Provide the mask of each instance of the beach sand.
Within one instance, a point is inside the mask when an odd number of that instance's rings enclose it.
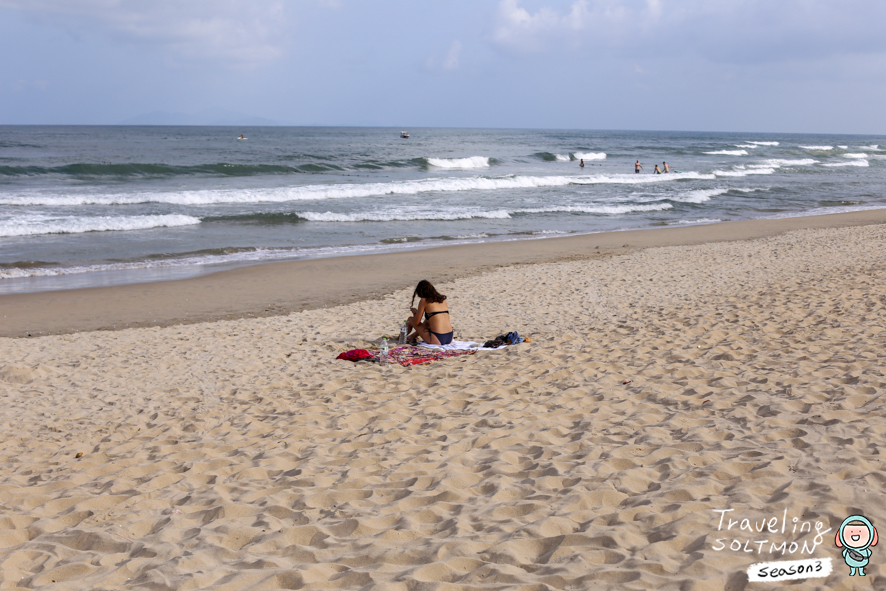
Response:
[[[506,252],[475,245],[460,275],[460,260],[434,251],[409,254],[433,267],[430,277],[449,298],[457,340],[484,340],[514,329],[533,342],[407,369],[334,360],[345,349],[377,346],[379,337],[396,333],[418,276],[411,267],[386,268],[362,301],[341,277],[318,277],[308,309],[284,315],[87,332],[74,322],[48,321],[43,330],[67,333],[33,338],[0,338],[0,589],[491,589],[742,589],[773,584],[746,582],[751,563],[813,558],[833,560],[833,574],[799,583],[805,589],[886,588],[886,548],[875,547],[866,578],[849,576],[833,537],[844,517],[860,512],[881,527],[886,521],[882,490],[886,474],[879,448],[886,444],[886,296],[886,231],[880,211],[858,218],[801,218],[776,227],[759,222],[681,229],[682,238],[652,233],[659,246],[618,233],[595,238],[606,247],[598,254],[587,236],[574,260],[556,260],[556,242],[519,242]],[[722,510],[754,524],[777,517],[776,533],[718,528]],[[0,300],[4,314],[20,319],[30,305],[18,296]],[[55,294],[61,306],[98,297],[80,292]],[[363,264],[372,260],[356,257],[288,268]],[[133,286],[102,291],[108,305],[139,288]],[[218,279],[177,283],[188,295]],[[155,324],[172,323],[174,312],[165,307]],[[324,284],[329,302],[352,302],[322,309]],[[399,281],[400,289],[384,293],[386,282]]]

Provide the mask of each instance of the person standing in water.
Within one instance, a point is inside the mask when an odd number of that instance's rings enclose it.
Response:
[[[672,171],[671,170],[665,161],[662,165],[662,170],[664,173],[668,173]]]
[[[582,168],[583,169],[585,165],[583,159],[581,159],[580,162],[580,168]]]
[[[662,172],[657,164],[656,164],[654,168],[654,174],[661,174]]]
[[[640,173],[641,168],[642,170],[642,166],[640,163],[638,159],[635,163],[635,173]]]

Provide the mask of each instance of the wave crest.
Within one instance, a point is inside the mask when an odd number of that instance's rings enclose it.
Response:
[[[66,217],[53,217],[38,215],[20,217],[0,221],[0,237],[57,234],[73,234],[93,232],[139,230],[163,227],[173,227],[200,224],[201,220],[195,217],[175,214],[169,215],[81,217],[70,216]]]
[[[866,159],[855,159],[844,162],[830,163],[825,163],[821,166],[830,167],[844,167],[848,166],[865,167],[869,167],[869,161]]]
[[[453,169],[485,168],[490,166],[491,158],[482,156],[475,156],[464,158],[426,158],[429,165],[440,168]]]
[[[34,193],[4,196],[0,195],[0,204],[17,205],[115,205],[149,203],[163,203],[181,205],[206,205],[226,203],[269,203],[382,196],[390,194],[409,195],[431,192],[454,192],[478,190],[493,190],[601,184],[643,184],[692,179],[715,179],[714,175],[687,172],[656,175],[617,174],[613,175],[539,176],[523,176],[448,178],[433,178],[411,181],[397,181],[382,183],[313,185],[267,189],[219,190],[202,190],[160,193],[156,192],[148,193],[59,195]]]

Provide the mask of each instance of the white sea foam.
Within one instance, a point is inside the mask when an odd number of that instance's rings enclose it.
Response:
[[[558,154],[554,154],[556,161],[567,162],[572,160],[572,159],[568,154],[566,155]]]
[[[200,218],[183,215],[108,216],[85,217],[67,216],[21,215],[6,219],[0,218],[0,237],[57,234],[73,234],[91,232],[140,230],[162,227],[173,227],[200,224]]]
[[[778,146],[780,142],[776,141],[748,141],[747,143],[763,146]]]
[[[738,144],[734,147],[740,148],[751,149],[755,149],[759,147],[758,145],[754,144]]]
[[[436,210],[430,210],[404,211],[398,210],[396,211],[382,211],[360,212],[346,214],[330,212],[298,212],[299,217],[310,221],[321,222],[351,222],[374,221],[405,221],[428,220],[441,220],[446,221],[478,218],[493,219],[506,219],[511,217],[507,210],[493,210],[489,211],[471,210],[442,211]]]
[[[857,159],[863,159],[868,158],[868,154],[864,153],[847,153],[842,155],[844,158]]]
[[[844,150],[848,149],[848,146],[844,145],[838,145],[837,148]]]
[[[662,211],[670,209],[674,206],[666,202],[657,204],[645,205],[633,204],[635,205],[609,205],[587,206],[555,206],[544,208],[529,208],[513,210],[511,213],[583,213],[615,215],[634,212]]]
[[[479,190],[500,190],[578,185],[613,184],[643,184],[692,179],[713,179],[714,175],[685,172],[657,175],[617,174],[612,175],[526,176],[447,178],[432,178],[420,180],[371,183],[315,185],[262,189],[224,190],[200,190],[173,192],[98,194],[50,194],[35,192],[0,196],[0,204],[68,206],[75,205],[108,205],[150,203],[163,203],[181,205],[206,205],[226,203],[268,203],[357,198],[390,195],[412,195],[430,192],[461,192]]]
[[[845,162],[829,163],[825,163],[821,166],[830,167],[844,167],[848,166],[865,167],[869,166],[868,160],[864,159],[855,159]]]
[[[800,148],[808,150],[817,151],[829,151],[834,149],[834,146],[824,145],[801,145]]]
[[[882,149],[878,146],[880,145],[870,145],[866,146],[859,146],[860,149],[878,151]]]
[[[718,218],[711,219],[707,218],[699,218],[701,219],[689,220],[680,220],[672,223],[668,225],[680,225],[703,224],[709,224],[724,221]]]
[[[457,210],[453,211],[429,210],[419,210],[410,212],[396,211],[374,211],[345,214],[329,212],[298,212],[299,216],[310,221],[323,222],[401,221],[436,220],[446,221],[479,218],[492,219],[509,219],[513,214],[530,213],[580,213],[603,214],[620,214],[634,212],[670,210],[672,205],[668,203],[651,204],[587,205],[567,205],[538,208],[521,208],[506,210]]]
[[[772,159],[766,160],[758,166],[779,168],[786,166],[807,166],[818,163],[820,161],[806,157],[805,159]]]
[[[727,193],[728,189],[721,188],[719,189],[703,189],[684,192],[676,196],[667,197],[669,199],[675,201],[687,203],[695,203],[697,204],[707,202],[712,198]]]
[[[453,169],[485,168],[490,166],[490,157],[474,156],[465,158],[428,158],[427,160],[430,165],[440,168]]]
[[[704,152],[705,154],[712,155],[733,155],[735,156],[748,155],[748,152],[745,150],[718,150],[716,151]]]
[[[864,211],[876,209],[882,209],[882,205],[878,204],[874,205],[867,205],[855,205],[831,207],[826,207],[814,208],[800,211],[784,212],[767,217],[778,219],[804,217],[827,214]]]
[[[607,154],[602,152],[596,153],[592,152],[584,153],[577,152],[573,154],[575,159],[594,160],[602,160],[607,158]]]
[[[747,168],[741,167],[737,167],[732,170],[716,170],[712,173],[719,177],[742,177],[752,175],[763,175],[772,174],[775,172],[775,168],[771,167],[756,166]]]

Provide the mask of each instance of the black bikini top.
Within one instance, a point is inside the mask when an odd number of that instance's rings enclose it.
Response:
[[[433,316],[444,313],[449,314],[449,310],[445,310],[443,311],[438,311],[429,313],[425,312],[425,316],[426,320],[431,318]]]

